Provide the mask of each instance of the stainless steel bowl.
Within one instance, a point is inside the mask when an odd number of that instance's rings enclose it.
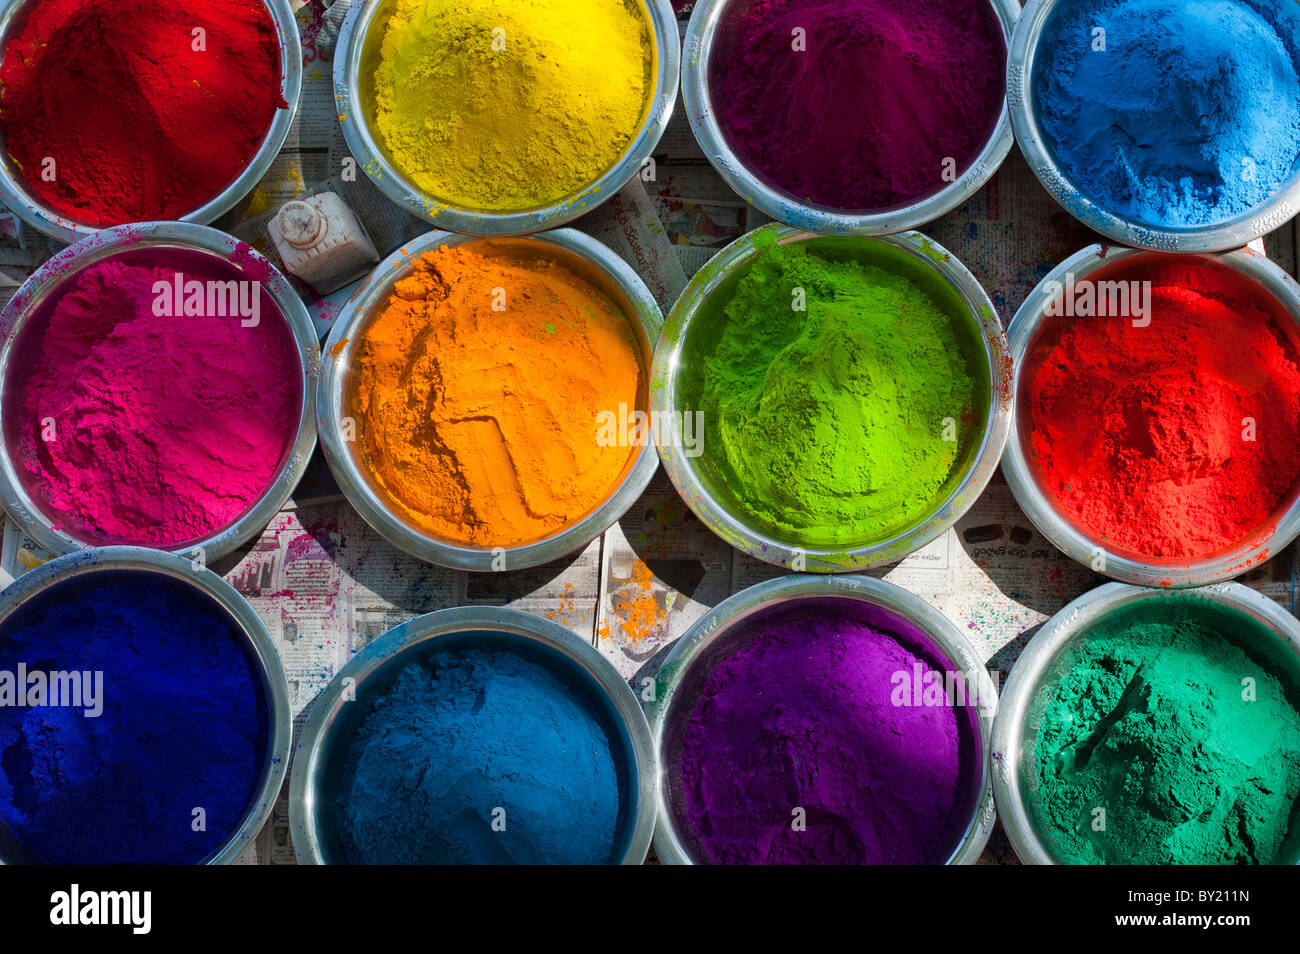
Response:
[[[1066,211],[1091,229],[1122,244],[1158,251],[1214,252],[1241,247],[1283,225],[1300,210],[1300,168],[1296,169],[1286,186],[1265,205],[1239,216],[1208,227],[1176,228],[1133,220],[1105,207],[1078,187],[1057,161],[1048,146],[1039,122],[1035,90],[1035,62],[1044,32],[1053,14],[1066,4],[1066,0],[1029,0],[1015,27],[1008,61],[1007,96],[1016,141],[1039,181]]]
[[[653,40],[653,86],[637,133],[617,163],[591,184],[549,206],[512,212],[491,212],[459,208],[419,189],[388,156],[371,126],[373,61],[395,0],[358,0],[350,8],[339,34],[334,61],[334,83],[336,107],[349,151],[373,182],[390,200],[440,229],[471,235],[492,236],[522,235],[557,228],[598,207],[625,186],[644,166],[666,129],[676,103],[679,82],[680,48],[675,16],[668,0],[636,0],[649,24]]]
[[[27,374],[27,369],[14,366],[15,345],[28,320],[69,278],[88,266],[121,253],[153,247],[169,247],[209,253],[227,260],[234,254],[255,265],[263,287],[285,317],[297,345],[301,369],[302,407],[293,445],[274,482],[242,517],[214,536],[179,547],[177,552],[198,555],[207,562],[229,553],[261,532],[286,502],[303,475],[316,444],[315,384],[320,365],[320,352],[316,335],[306,308],[286,279],[262,255],[229,235],[201,225],[176,221],[119,226],[97,232],[58,253],[35,272],[0,313],[0,394],[6,394],[11,375]],[[38,544],[56,555],[95,545],[55,527],[55,521],[42,512],[23,486],[7,445],[0,448],[0,502],[11,518]],[[4,407],[0,401],[0,435],[4,428]]]
[[[339,671],[314,701],[293,758],[289,804],[291,829],[297,860],[302,864],[343,864],[345,856],[337,835],[336,800],[341,774],[358,727],[405,667],[440,652],[467,646],[495,646],[536,653],[546,658],[562,657],[563,663],[582,676],[609,702],[633,790],[624,793],[623,828],[618,839],[620,863],[634,865],[644,862],[653,834],[657,784],[653,744],[644,714],[630,688],[595,647],[556,622],[518,610],[488,607],[463,607],[427,614],[394,628],[363,649]]]
[[[263,0],[274,23],[280,52],[281,94],[288,107],[278,109],[259,148],[237,178],[205,204],[181,217],[180,221],[201,224],[211,223],[236,205],[265,175],[285,141],[295,116],[301,94],[303,59],[298,27],[288,0]],[[27,190],[6,149],[0,143],[0,200],[22,220],[42,232],[62,242],[72,243],[100,231],[100,227],[70,219],[56,212]],[[0,60],[7,42],[9,33],[23,9],[37,4],[40,0],[0,0]]]
[[[261,673],[268,715],[267,749],[261,782],[239,827],[204,864],[222,865],[233,863],[255,838],[270,815],[288,770],[292,732],[292,721],[287,682],[280,656],[265,624],[249,604],[232,586],[214,573],[179,555],[137,547],[109,547],[82,551],[55,559],[19,577],[0,593],[0,624],[39,594],[57,585],[103,573],[125,572],[181,581],[211,599],[227,612],[243,635]],[[26,860],[0,853],[0,864]],[[12,840],[5,831],[3,841],[9,844]]]
[[[1293,490],[1278,517],[1272,533],[1265,539],[1255,539],[1220,554],[1195,561],[1141,559],[1131,554],[1121,554],[1079,528],[1042,484],[1038,469],[1031,464],[1029,415],[1018,407],[1003,464],[1003,473],[1019,505],[1042,534],[1068,556],[1116,580],[1143,586],[1176,587],[1198,586],[1228,579],[1246,572],[1285,549],[1300,533],[1300,486]],[[1071,274],[1076,283],[1113,264],[1139,257],[1157,257],[1163,264],[1168,258],[1161,253],[1092,245],[1066,259],[1045,277],[1020,308],[1009,327],[1009,342],[1016,369],[1016,386],[1022,397],[1031,353],[1055,320],[1044,313]],[[1213,257],[1212,261],[1235,270],[1257,283],[1262,293],[1270,294],[1292,316],[1291,326],[1280,329],[1300,352],[1300,285],[1266,257],[1246,248]],[[1096,409],[1079,409],[1082,414]]]
[[[1005,101],[993,132],[975,161],[955,180],[936,193],[904,207],[867,213],[850,213],[810,204],[769,184],[747,167],[728,143],[714,112],[709,84],[709,63],[716,37],[729,9],[741,5],[741,0],[701,0],[695,6],[684,41],[682,83],[684,105],[700,147],[723,179],[742,197],[770,217],[790,226],[823,234],[883,235],[919,228],[954,209],[971,197],[995,174],[1009,153],[1013,139]],[[1020,8],[1019,0],[989,0],[1000,22],[1008,49]]]
[[[666,471],[688,506],[711,530],[740,550],[777,566],[817,572],[844,572],[866,569],[897,561],[942,535],[960,519],[982,493],[998,466],[1010,429],[1014,388],[1012,363],[1001,323],[985,291],[963,264],[938,244],[918,232],[876,237],[827,237],[773,224],[741,237],[722,251],[695,276],[671,312],[657,347],[651,381],[651,400],[654,416],[668,420],[697,409],[681,406],[681,380],[692,373],[683,359],[692,324],[714,297],[730,294],[735,281],[757,256],[755,237],[761,232],[773,232],[780,243],[851,244],[868,252],[891,251],[898,260],[885,268],[906,268],[909,277],[936,280],[958,300],[961,313],[952,316],[982,351],[989,384],[987,412],[979,437],[958,469],[962,473],[945,499],[914,525],[883,541],[855,547],[816,547],[759,524],[743,512],[723,480],[700,465],[707,457],[690,458],[678,441],[663,443],[660,452]]]
[[[411,272],[418,257],[437,248],[488,240],[503,248],[515,247],[542,254],[570,267],[606,293],[620,307],[638,338],[646,371],[663,319],[653,295],[631,268],[601,243],[576,230],[562,229],[531,237],[486,240],[442,231],[431,232],[404,245],[382,263],[351,295],[331,329],[318,388],[317,408],[322,447],[330,468],[347,498],[369,524],[394,545],[426,561],[447,567],[478,572],[522,569],[547,563],[579,550],[617,521],[642,494],[659,465],[652,442],[642,447],[617,486],[597,509],[562,531],[535,543],[499,549],[466,546],[442,539],[409,524],[373,485],[345,432],[347,391],[352,361],[373,315],[387,303],[395,283]]]
[[[696,670],[702,675],[728,641],[742,635],[746,624],[780,606],[803,600],[832,598],[855,601],[886,609],[915,626],[948,656],[957,671],[979,680],[978,701],[982,770],[977,801],[962,839],[949,858],[947,864],[973,864],[979,857],[994,825],[995,817],[989,756],[990,740],[998,694],[981,658],[955,625],[924,600],[888,582],[857,576],[826,577],[786,576],[761,583],[733,595],[706,614],[677,642],[659,670],[654,689],[654,700],[646,704],[659,762],[659,794],[654,845],[657,858],[668,864],[696,864],[687,839],[679,828],[672,798],[676,766],[668,763],[669,732],[688,715],[695,701],[688,693]]]
[[[993,785],[998,813],[1008,837],[1021,861],[1027,864],[1067,864],[1053,852],[1038,825],[1030,803],[1037,786],[1035,755],[1039,725],[1048,699],[1045,692],[1070,650],[1088,639],[1088,631],[1102,618],[1122,606],[1139,601],[1164,599],[1174,595],[1168,591],[1109,583],[1085,593],[1050,619],[1033,638],[1018,659],[1004,687],[992,733]],[[1276,634],[1278,651],[1292,661],[1300,674],[1300,621],[1269,599],[1238,583],[1221,583],[1194,591],[1195,596],[1239,611]]]

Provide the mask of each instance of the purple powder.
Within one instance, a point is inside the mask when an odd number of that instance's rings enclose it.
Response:
[[[710,97],[726,140],[745,164],[771,186],[798,199],[842,211],[876,211],[904,206],[936,193],[971,167],[996,127],[1004,100],[1006,51],[1002,30],[990,0],[752,0],[729,5],[709,62]]]
[[[668,745],[678,770],[669,780],[680,826],[698,858],[721,864],[938,864],[950,858],[969,824],[977,798],[982,764],[977,705],[895,705],[900,677],[955,669],[944,653],[912,625],[891,612],[861,602],[836,599],[807,599],[785,605],[729,637],[682,689],[689,717],[670,734]],[[794,830],[795,808],[806,810],[806,830]]]

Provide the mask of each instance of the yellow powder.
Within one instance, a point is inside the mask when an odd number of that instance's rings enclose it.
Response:
[[[398,0],[384,33],[374,80],[377,131],[392,161],[417,187],[440,202],[475,211],[510,212],[548,206],[588,186],[615,165],[638,131],[651,83],[652,49],[648,21],[635,0]]]
[[[644,406],[642,361],[631,326],[619,308],[591,284],[562,265],[512,254],[508,243],[474,242],[425,254],[364,331],[354,359],[349,389],[363,463],[380,491],[415,526],[436,537],[460,544],[489,548],[533,543],[567,528],[601,504],[613,492],[635,451],[600,441],[598,423],[602,412]]]

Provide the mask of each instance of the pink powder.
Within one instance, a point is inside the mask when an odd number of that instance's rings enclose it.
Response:
[[[264,289],[257,298],[261,312],[256,326],[244,328],[242,315],[220,317],[204,308],[204,316],[156,316],[156,282],[174,283],[178,271],[186,282],[252,282],[259,278],[213,256],[179,249],[140,249],[93,264],[72,275],[24,328],[15,350],[13,368],[4,401],[5,437],[28,495],[51,522],[87,544],[123,543],[179,550],[224,530],[250,509],[280,474],[294,442],[303,402],[300,365],[296,344],[287,321]],[[245,284],[249,305],[254,291]]]

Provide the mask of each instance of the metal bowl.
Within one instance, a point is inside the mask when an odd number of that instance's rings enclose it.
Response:
[[[950,479],[948,496],[914,525],[883,541],[852,547],[817,547],[758,523],[741,508],[723,479],[698,463],[708,457],[691,458],[677,442],[665,442],[659,449],[666,471],[688,506],[714,532],[741,551],[778,566],[817,572],[844,572],[876,567],[901,559],[947,532],[978,499],[998,466],[1010,429],[1014,388],[1012,363],[1001,323],[985,291],[963,264],[937,243],[917,232],[875,237],[826,237],[783,226],[770,225],[742,237],[723,250],[695,276],[671,312],[657,347],[651,381],[652,414],[666,420],[695,410],[681,405],[681,381],[694,373],[684,358],[692,323],[715,296],[730,295],[736,281],[756,257],[755,236],[772,231],[781,245],[808,242],[843,248],[847,243],[870,254],[887,269],[941,287],[953,303],[948,310],[960,332],[970,338],[972,355],[983,353],[986,394],[989,405],[980,435]]]
[[[853,213],[810,204],[769,184],[745,165],[729,144],[713,110],[708,74],[711,52],[728,8],[740,5],[738,0],[701,0],[695,6],[684,41],[682,77],[683,101],[693,130],[705,154],[721,177],[744,199],[775,220],[803,230],[825,234],[884,235],[918,228],[953,210],[972,196],[995,174],[1011,150],[1013,137],[1005,101],[995,128],[975,161],[956,179],[932,195],[899,208],[864,213]],[[1008,50],[1020,7],[1019,0],[989,0],[998,18]]]
[[[670,733],[689,713],[696,700],[690,691],[721,657],[728,641],[742,635],[746,623],[764,617],[775,608],[800,601],[836,598],[883,608],[916,627],[947,655],[955,670],[978,679],[981,774],[978,797],[962,839],[949,858],[947,864],[971,864],[978,860],[995,822],[989,751],[998,694],[981,658],[956,626],[924,600],[888,582],[857,576],[826,577],[786,576],[754,585],[725,600],[700,619],[675,645],[656,676],[653,701],[646,704],[659,761],[659,794],[654,844],[657,857],[668,864],[696,864],[687,838],[679,828],[673,800],[676,765],[669,764]]]
[[[249,246],[224,233],[193,223],[160,222],[118,226],[96,232],[58,253],[33,274],[0,313],[0,394],[7,393],[10,376],[25,374],[27,369],[13,367],[15,345],[27,322],[66,281],[87,266],[125,252],[154,247],[168,247],[210,253],[227,260],[234,254],[256,267],[265,292],[270,295],[287,321],[298,348],[301,370],[302,405],[295,441],[275,480],[247,512],[228,527],[210,537],[177,548],[177,552],[200,555],[203,561],[212,561],[232,551],[261,532],[289,498],[304,473],[316,444],[315,381],[320,365],[320,351],[310,318],[299,296],[276,268]],[[0,503],[24,532],[43,548],[57,555],[96,545],[57,528],[28,495],[7,446],[0,446]],[[4,427],[4,407],[0,401],[0,435]]]
[[[1293,173],[1286,186],[1266,204],[1237,217],[1210,226],[1174,228],[1132,220],[1098,203],[1075,183],[1057,161],[1048,146],[1039,123],[1035,89],[1035,61],[1043,33],[1053,13],[1065,5],[1065,0],[1029,0],[1015,28],[1008,61],[1007,91],[1011,120],[1017,143],[1041,184],[1067,212],[1091,229],[1122,244],[1158,251],[1220,251],[1241,247],[1286,223],[1300,208],[1300,166]]]
[[[181,217],[179,221],[203,224],[211,223],[236,205],[265,175],[285,141],[295,116],[301,94],[303,59],[298,27],[288,0],[262,0],[274,23],[280,51],[281,94],[287,107],[278,109],[259,148],[239,175],[223,190],[203,205]],[[0,143],[0,200],[22,220],[45,234],[63,242],[72,243],[100,231],[100,227],[73,220],[56,212],[26,189],[21,173],[14,166],[7,150]],[[0,60],[10,32],[23,8],[36,5],[40,0],[0,0]]]
[[[1029,416],[1023,407],[1017,409],[1002,469],[1017,502],[1041,533],[1068,556],[1114,579],[1142,586],[1177,587],[1199,586],[1239,576],[1286,548],[1300,533],[1300,486],[1296,487],[1285,502],[1272,531],[1266,538],[1249,540],[1221,554],[1194,561],[1143,559],[1131,553],[1119,553],[1078,527],[1043,484],[1037,468],[1031,464]],[[1044,313],[1071,274],[1077,283],[1104,268],[1135,257],[1157,257],[1163,264],[1169,257],[1161,253],[1092,245],[1066,259],[1042,280],[1015,315],[1009,330],[1010,349],[1015,363],[1017,389],[1025,382],[1031,359],[1055,322],[1069,320],[1048,318]],[[1213,262],[1230,268],[1258,283],[1261,292],[1272,296],[1292,317],[1291,326],[1280,329],[1300,352],[1300,285],[1266,257],[1246,248],[1211,258]]]
[[[1169,591],[1108,583],[1085,594],[1062,609],[1043,626],[1020,655],[1004,687],[992,732],[993,787],[1001,823],[1020,860],[1026,864],[1067,864],[1055,855],[1036,823],[1029,801],[1036,788],[1035,749],[1041,716],[1048,700],[1043,693],[1070,650],[1087,639],[1087,633],[1100,619],[1120,607],[1139,601],[1163,599],[1175,595]],[[1273,648],[1282,659],[1289,659],[1300,679],[1300,621],[1267,598],[1240,584],[1222,583],[1195,590],[1195,596],[1241,612],[1274,633],[1278,640]],[[1300,841],[1293,831],[1292,841]]]
[[[624,765],[632,790],[625,792],[618,852],[621,864],[639,865],[645,860],[653,834],[657,784],[653,744],[644,714],[630,688],[593,645],[552,620],[509,608],[463,607],[426,614],[394,628],[364,648],[337,673],[313,703],[294,756],[289,793],[290,824],[296,855],[300,864],[346,864],[338,837],[335,810],[338,786],[351,743],[361,723],[407,665],[465,645],[498,647],[528,653],[549,666],[563,665],[605,699],[623,749]]]
[[[678,95],[680,48],[675,16],[668,0],[636,0],[648,22],[653,39],[653,85],[637,134],[614,166],[589,185],[551,205],[512,212],[490,212],[456,207],[418,188],[387,155],[371,125],[371,73],[384,28],[396,0],[373,0],[353,3],[340,30],[334,61],[335,103],[348,148],[375,185],[392,201],[438,228],[464,234],[487,236],[523,235],[559,227],[598,207],[638,175],[668,126]]]
[[[293,731],[286,676],[277,649],[266,626],[248,602],[231,585],[211,571],[179,555],[138,547],[110,547],[80,551],[51,561],[22,575],[0,593],[0,623],[48,588],[97,574],[123,572],[169,578],[189,585],[222,607],[241,631],[261,673],[268,718],[267,750],[260,784],[240,826],[214,854],[202,863],[217,865],[232,864],[256,837],[272,811],[287,772]],[[29,861],[5,830],[0,833],[0,864]]]
[[[584,547],[619,519],[645,490],[659,465],[653,442],[647,443],[629,464],[622,479],[597,509],[562,531],[539,541],[508,548],[472,547],[439,538],[411,525],[374,485],[345,434],[347,391],[352,361],[372,317],[389,300],[394,284],[411,272],[418,257],[437,248],[490,240],[496,247],[525,249],[565,264],[609,296],[620,307],[637,336],[646,371],[663,318],[653,296],[630,267],[601,243],[576,230],[562,229],[531,237],[487,240],[440,231],[431,232],[404,245],[382,262],[348,299],[331,329],[318,388],[317,408],[322,447],[330,468],[346,497],[371,526],[394,545],[426,561],[446,567],[477,572],[524,569],[553,561]]]

